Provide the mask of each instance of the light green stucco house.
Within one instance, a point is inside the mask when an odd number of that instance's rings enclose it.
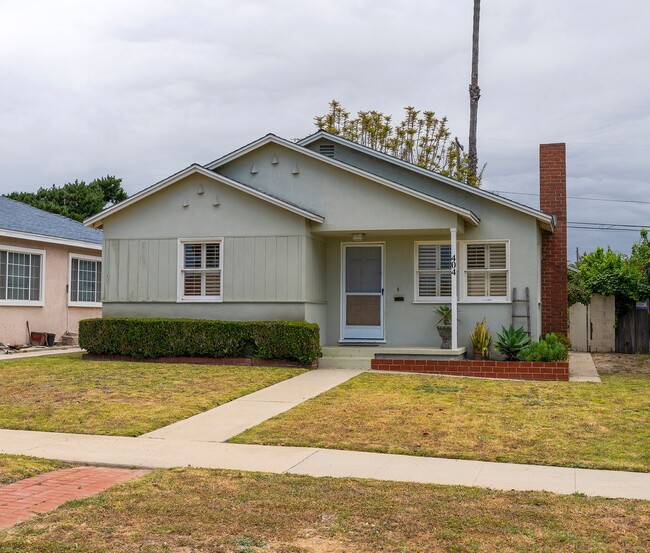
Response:
[[[396,347],[440,347],[434,308],[440,304],[452,305],[457,314],[454,325],[452,350],[463,352],[475,323],[485,317],[493,333],[513,320],[513,288],[522,298],[527,287],[530,292],[530,334],[536,338],[542,330],[542,242],[555,231],[556,217],[509,200],[472,187],[321,131],[295,143],[270,134],[206,165],[192,165],[86,221],[87,225],[104,230],[103,265],[103,316],[174,317],[238,320],[303,320],[319,323],[323,345],[370,343]]]

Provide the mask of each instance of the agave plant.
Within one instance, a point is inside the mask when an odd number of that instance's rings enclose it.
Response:
[[[453,315],[451,306],[446,305],[442,305],[437,308],[434,311],[437,315],[441,317],[437,324],[441,324],[446,326],[451,325]]]
[[[495,349],[504,355],[505,355],[507,360],[516,360],[521,350],[530,344],[531,340],[522,327],[515,328],[512,323],[508,328],[502,327],[501,332],[497,334],[497,340],[495,344]]]

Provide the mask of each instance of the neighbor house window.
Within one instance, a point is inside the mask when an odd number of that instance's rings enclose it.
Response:
[[[27,250],[0,247],[0,302],[7,304],[38,304],[42,305],[43,297],[42,285],[43,281],[44,252],[37,250]]]
[[[180,279],[179,300],[188,301],[220,301],[222,297],[222,241],[218,240],[201,242],[195,241],[188,242],[180,241]]]
[[[467,300],[475,299],[488,301],[497,300],[507,301],[509,297],[508,290],[509,263],[508,254],[508,242],[465,243],[465,295]]]
[[[101,301],[101,278],[102,264],[100,258],[95,258],[80,256],[71,256],[70,263],[69,302],[72,305],[80,305],[99,304]]]
[[[452,281],[451,266],[451,247],[450,243],[415,242],[415,301],[434,301],[451,297],[451,285]]]

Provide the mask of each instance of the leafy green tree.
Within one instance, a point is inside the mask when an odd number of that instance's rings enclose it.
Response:
[[[98,178],[87,184],[82,180],[67,183],[60,187],[53,185],[49,188],[40,188],[36,193],[22,192],[13,192],[5,196],[52,213],[59,214],[80,221],[98,213],[108,204],[113,205],[128,198],[128,196],[121,186],[121,179],[108,175],[104,177]]]
[[[644,300],[650,298],[650,247],[647,231],[643,228],[639,241],[634,244],[630,256],[608,249],[598,248],[593,252],[583,255],[577,265],[578,273],[569,274],[569,282],[568,291],[570,304],[578,302],[587,304],[593,294],[612,295],[616,297],[618,306],[622,308],[629,305],[635,301]]]
[[[359,111],[356,117],[351,117],[349,112],[336,100],[331,100],[328,113],[314,118],[316,126],[320,129],[382,152],[387,153],[408,162],[475,186],[480,186],[484,167],[476,176],[472,176],[469,155],[464,153],[464,148],[456,137],[452,140],[446,117],[438,118],[434,111],[420,111],[411,106],[406,107],[404,119],[397,124],[393,124],[391,116],[375,110]]]

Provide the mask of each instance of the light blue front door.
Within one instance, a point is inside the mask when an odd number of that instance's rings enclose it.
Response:
[[[379,341],[384,339],[384,328],[383,259],[384,248],[383,244],[365,244],[361,245],[343,245],[342,304],[342,341]]]

